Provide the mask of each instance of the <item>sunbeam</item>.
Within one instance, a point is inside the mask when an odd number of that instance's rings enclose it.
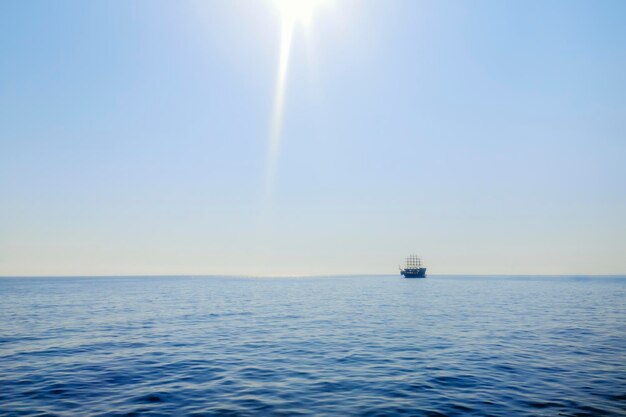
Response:
[[[272,116],[269,143],[266,182],[266,194],[271,195],[275,179],[282,132],[284,109],[285,93],[288,69],[290,48],[293,35],[293,24],[289,21],[285,19],[282,23],[281,30],[281,42],[280,47],[278,71]]]
[[[265,190],[266,196],[271,195],[274,187],[281,143],[284,114],[285,110],[286,86],[288,74],[289,60],[294,30],[299,23],[308,28],[315,10],[325,0],[274,0],[281,17],[281,27],[278,69],[270,129]]]

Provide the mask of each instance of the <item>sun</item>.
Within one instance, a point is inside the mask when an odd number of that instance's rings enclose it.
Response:
[[[325,0],[273,0],[280,13],[284,24],[290,25],[294,25],[297,23],[302,23],[307,24],[310,22],[315,11],[319,6],[326,2]]]

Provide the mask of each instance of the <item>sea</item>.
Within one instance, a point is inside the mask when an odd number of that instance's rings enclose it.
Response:
[[[622,416],[626,415],[626,277],[540,276],[430,276],[425,279],[407,279],[392,275],[276,278],[232,277],[76,277],[0,278],[0,416]]]

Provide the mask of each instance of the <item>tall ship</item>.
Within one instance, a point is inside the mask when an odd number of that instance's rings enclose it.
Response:
[[[426,269],[422,264],[421,259],[415,255],[411,255],[406,258],[406,263],[404,268],[400,267],[400,273],[406,278],[426,278]]]

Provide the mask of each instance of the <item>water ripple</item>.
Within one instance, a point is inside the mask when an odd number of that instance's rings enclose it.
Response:
[[[117,278],[0,279],[0,415],[14,416],[161,416],[178,415],[201,416],[313,415],[414,416],[525,416],[609,416],[626,414],[626,279],[456,277],[406,280],[396,277],[350,277],[273,280],[181,277]]]

